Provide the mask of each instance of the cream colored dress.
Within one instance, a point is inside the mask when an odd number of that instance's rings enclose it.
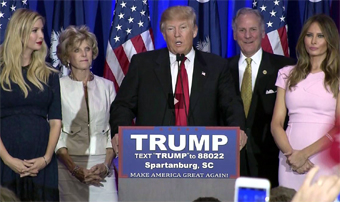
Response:
[[[88,103],[89,111],[87,108],[82,82],[72,80],[69,76],[60,78],[62,111],[62,129],[56,150],[63,147],[67,148],[70,156],[76,165],[90,169],[93,165],[104,163],[106,154],[106,148],[112,148],[109,121],[109,116],[110,106],[116,96],[113,83],[110,81],[101,77],[95,76],[93,80],[87,83],[88,99]],[[95,187],[97,186],[83,184],[68,171],[64,164],[58,161],[59,183],[59,187],[60,201],[80,201],[101,202],[108,201],[113,202],[118,201],[116,182],[114,174],[106,177],[102,187]],[[111,166],[111,173],[113,171]]]

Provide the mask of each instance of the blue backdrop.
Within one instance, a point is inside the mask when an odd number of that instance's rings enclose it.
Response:
[[[99,46],[99,56],[94,62],[93,69],[92,69],[95,74],[102,76],[105,59],[106,51],[112,18],[115,5],[115,1],[105,0],[75,0],[78,1],[83,1],[83,13],[85,24],[97,35]],[[221,56],[227,58],[239,53],[239,48],[233,39],[232,34],[231,22],[238,9],[244,7],[251,7],[252,3],[252,0],[217,0],[220,26],[221,44]],[[303,23],[304,21],[307,0],[297,0],[286,0],[285,3],[287,11],[288,36],[290,52],[292,57],[295,57],[295,45]],[[188,0],[149,0],[150,18],[155,40],[155,48],[158,49],[166,46],[159,28],[159,24],[161,13],[170,6],[179,5],[188,5]],[[61,0],[28,0],[30,9],[35,10],[42,14],[46,18],[45,33],[45,37],[47,44],[50,44],[50,38],[53,25],[53,15],[56,14],[54,10],[55,2]],[[336,5],[331,8],[335,9],[334,16],[339,13],[339,0],[331,0],[330,4]],[[339,24],[338,16],[332,18]],[[64,15],[60,10],[59,15]],[[75,7],[75,11],[80,8]]]

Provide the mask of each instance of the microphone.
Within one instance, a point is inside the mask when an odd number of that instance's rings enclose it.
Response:
[[[178,64],[178,69],[177,80],[178,82],[178,74],[180,78],[180,83],[182,90],[182,97],[184,105],[185,113],[187,122],[188,124],[188,117],[187,106],[185,101],[184,90],[183,85],[183,81],[181,73],[181,70],[180,63],[184,62],[185,56],[184,54],[178,54],[177,52],[176,56],[176,60]],[[177,87],[177,84],[176,85]]]
[[[176,62],[177,60],[179,71],[180,69],[180,64],[184,59],[185,55],[184,57],[184,54],[178,54],[177,52],[176,57]]]

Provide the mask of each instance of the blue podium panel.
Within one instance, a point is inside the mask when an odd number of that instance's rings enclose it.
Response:
[[[236,179],[239,175],[239,127],[119,127],[119,178],[215,178]]]

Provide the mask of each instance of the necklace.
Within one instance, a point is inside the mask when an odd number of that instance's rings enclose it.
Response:
[[[92,81],[94,79],[94,75],[91,71],[90,74],[88,78],[88,80],[87,78],[84,82],[83,80],[82,82],[84,87],[87,87],[87,83],[88,81]],[[75,81],[80,81],[82,80],[79,80],[74,76],[72,72],[69,74],[69,76],[70,78]]]

